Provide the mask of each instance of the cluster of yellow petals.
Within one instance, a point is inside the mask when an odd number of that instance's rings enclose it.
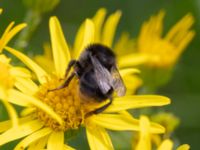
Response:
[[[137,42],[136,48],[138,52],[142,54],[147,55],[148,59],[147,63],[145,64],[147,65],[155,67],[169,67],[174,65],[186,47],[191,41],[193,38],[195,34],[193,30],[191,30],[191,28],[194,22],[194,18],[190,13],[185,16],[170,29],[164,37],[163,36],[163,21],[165,13],[164,11],[160,11],[157,15],[153,16],[146,22],[142,25],[141,29]]]
[[[150,19],[144,22],[140,30],[139,36],[135,39],[131,39],[128,34],[124,34],[123,33],[116,46],[116,51],[118,55],[123,55],[123,57],[119,58],[119,66],[123,67],[130,66],[134,64],[135,66],[143,64],[148,67],[161,68],[172,68],[178,60],[180,56],[192,40],[195,34],[195,31],[191,29],[191,28],[194,23],[194,17],[189,13],[181,19],[163,36],[163,22],[165,13],[162,9],[158,14],[151,16]],[[119,51],[123,47],[128,50],[128,54]]]

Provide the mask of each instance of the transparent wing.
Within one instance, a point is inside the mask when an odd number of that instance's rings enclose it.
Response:
[[[124,96],[126,92],[126,88],[120,75],[118,70],[116,66],[113,66],[111,69],[111,75],[113,80],[111,81],[113,82],[112,85],[113,89],[116,91],[118,96]]]
[[[90,56],[94,69],[95,77],[96,77],[97,83],[103,94],[106,94],[112,87],[112,76],[108,70],[104,67],[101,64],[97,58]]]

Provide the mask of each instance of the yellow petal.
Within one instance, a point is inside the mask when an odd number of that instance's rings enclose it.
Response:
[[[52,74],[50,73],[55,72],[55,68],[54,64],[53,59],[49,59],[45,57],[42,55],[38,55],[34,57],[34,59],[47,73]]]
[[[127,89],[126,94],[127,95],[133,95],[138,89],[142,84],[142,78],[141,80],[138,76],[132,75],[126,75],[121,77],[124,77],[122,78],[126,88]]]
[[[122,77],[128,75],[135,74],[136,73],[140,73],[140,70],[139,70],[135,68],[126,68],[124,69],[120,69],[119,72]]]
[[[110,15],[105,23],[102,35],[102,39],[101,39],[103,44],[109,47],[112,47],[113,39],[114,39],[115,31],[117,27],[119,20],[121,16],[121,11],[118,11],[114,13],[115,14]]]
[[[75,54],[78,53],[78,52],[81,47],[83,39],[85,27],[86,22],[83,22],[80,26],[76,34],[74,43],[73,48],[73,53],[74,51],[73,56],[73,58],[75,58]]]
[[[22,53],[16,50],[9,47],[6,47],[5,49],[17,57],[25,64],[35,73],[40,83],[45,83],[48,76],[46,72],[38,65],[33,61],[25,55]]]
[[[75,149],[65,144],[64,143],[64,148],[62,149],[67,150],[75,150]]]
[[[10,120],[6,120],[8,121],[4,121],[0,122],[0,133],[5,131],[9,129],[10,128],[12,124]]]
[[[75,47],[77,49],[73,49],[75,50],[74,53],[75,53],[74,55],[75,59],[79,59],[78,58],[83,50],[90,44],[92,44],[94,41],[94,34],[95,30],[94,23],[93,24],[92,20],[88,19],[87,18],[84,24],[84,26],[81,30],[80,28],[80,33],[77,34],[80,34],[78,38],[76,43],[77,43]]]
[[[131,39],[129,33],[125,32],[124,33],[123,32],[115,43],[113,49],[115,54],[120,57],[125,55],[130,54],[136,51],[136,40],[132,38]]]
[[[16,93],[12,91],[14,90],[9,90],[9,95],[8,100],[9,102],[20,106],[25,107],[31,106],[30,102],[25,99],[26,98],[21,98],[21,96],[14,94]]]
[[[119,58],[118,63],[119,68],[131,67],[136,66],[143,64],[148,61],[149,57],[147,55],[139,54],[136,53],[134,54],[125,55]]]
[[[3,11],[3,9],[0,9],[0,15]]]
[[[144,107],[157,106],[161,106],[165,105],[170,104],[170,99],[166,97],[162,96],[146,95],[138,95],[136,96],[129,96],[119,97],[114,99],[112,104],[104,111],[107,112],[115,112],[128,109],[132,109]]]
[[[59,77],[63,77],[65,74],[66,69],[68,64],[71,59],[71,58],[68,46],[65,40],[64,34],[63,34],[61,26],[57,18],[55,16],[50,18],[49,26],[50,30],[51,40],[52,46],[53,56],[55,67],[56,73]]]
[[[191,147],[187,144],[184,144],[180,146],[176,149],[179,150],[189,150],[190,148]]]
[[[157,150],[172,150],[173,146],[173,142],[169,139],[165,139],[167,140],[164,140],[158,148]]]
[[[189,30],[193,24],[194,22],[194,17],[189,13],[186,15],[179,21],[173,26],[167,34],[166,36],[166,40],[173,41],[173,39],[178,35],[176,34],[181,34],[181,31]]]
[[[12,105],[5,100],[2,100],[3,103],[6,108],[10,118],[11,118],[12,124],[13,127],[17,127],[18,125],[18,116],[15,110]]]
[[[31,78],[31,74],[30,71],[24,68],[20,67],[12,67],[10,70],[10,71],[13,76],[27,78]]]
[[[150,133],[157,134],[165,133],[165,128],[159,124],[158,123],[150,122]],[[126,111],[120,111],[120,114],[126,115],[126,117],[129,117],[130,121],[131,119],[134,124],[139,126],[139,123],[138,119],[133,118],[131,114]]]
[[[21,116],[24,117],[22,116],[27,116],[32,113],[36,111],[37,108],[33,107],[28,107],[24,109],[20,112],[20,116]]]
[[[63,122],[60,116],[54,112],[52,108],[46,104],[36,98],[35,97],[26,95],[16,90],[11,90],[10,95],[12,95],[13,98],[18,99],[21,101],[24,101],[37,107],[41,109],[46,112],[46,113],[57,121],[58,121],[59,124],[62,124]]]
[[[25,27],[26,27],[26,24],[24,23],[20,24],[16,26],[12,29],[10,28],[14,25],[14,21],[12,24],[12,26],[9,26],[9,29],[5,31],[5,32],[2,37],[1,40],[2,41],[0,45],[0,51],[4,48],[11,39],[21,30]]]
[[[24,149],[32,143],[37,140],[51,133],[53,131],[49,128],[44,128],[40,130],[39,130],[28,136],[18,143],[16,147],[15,146],[14,150],[20,150]]]
[[[23,92],[24,93],[30,95],[34,95],[38,90],[38,86],[30,79],[18,77],[18,78],[15,79],[15,84],[16,88]]]
[[[6,37],[8,33],[14,25],[15,23],[13,20],[6,28],[1,38],[1,40],[5,39],[5,37]]]
[[[89,144],[91,150],[112,150],[114,149],[110,138],[108,134],[104,128],[99,127],[95,125],[86,126],[86,131],[87,137]]]
[[[179,54],[183,51],[192,40],[195,35],[195,32],[194,31],[190,31],[190,33],[188,30],[188,32],[183,38],[177,47],[177,51],[179,51]]]
[[[28,148],[28,150],[44,150],[45,147],[47,143],[49,136],[48,135],[46,136],[42,138],[41,138],[35,142],[34,142],[31,144],[30,145]]]
[[[49,150],[53,150],[58,149],[59,150],[63,150],[64,146],[64,132],[63,131],[59,131],[57,132],[52,132],[49,138],[47,145],[47,149]]]
[[[139,125],[138,121],[130,119],[130,118],[124,115],[118,114],[97,114],[99,115],[94,115],[89,118],[88,119],[89,124],[90,122],[97,125],[102,127],[105,128],[112,130],[137,130],[135,131],[139,130]]]
[[[150,130],[150,123],[147,117],[143,116],[140,118],[140,134],[139,141],[136,147],[136,150],[151,150],[151,145]]]
[[[161,133],[165,133],[166,130],[165,127],[164,127],[157,123],[151,122],[150,125],[150,132],[153,133],[160,134]]]
[[[106,9],[104,8],[100,8],[95,15],[92,20],[93,20],[95,27],[95,35],[94,39],[95,43],[100,43],[101,37],[102,27],[105,17],[106,13]]]
[[[15,128],[12,128],[8,130],[0,135],[0,145],[2,145],[14,140],[21,138],[30,134],[36,131],[42,127],[44,125],[42,124],[36,120],[34,120],[19,126]]]
[[[9,129],[10,127],[11,129],[12,124],[11,120],[6,120],[8,121],[4,121],[0,122],[0,132],[3,132]],[[20,118],[18,119],[20,124],[22,124],[28,121],[32,120],[33,119],[29,116],[27,117]]]

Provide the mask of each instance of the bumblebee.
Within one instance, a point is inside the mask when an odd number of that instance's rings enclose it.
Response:
[[[112,99],[113,92],[116,92],[118,96],[122,96],[125,95],[126,91],[123,81],[120,75],[116,65],[116,61],[115,56],[111,49],[103,45],[99,44],[92,44],[87,47],[84,50],[81,54],[78,60],[71,60],[67,67],[65,77],[67,78],[65,82],[59,87],[52,90],[58,90],[67,87],[72,79],[76,76],[79,80],[79,87],[80,93],[86,97],[93,99],[99,102],[101,102],[107,99],[111,100],[105,105],[91,112],[97,114],[105,110],[112,102],[113,97]],[[73,66],[73,70],[72,73],[68,76],[69,72]]]

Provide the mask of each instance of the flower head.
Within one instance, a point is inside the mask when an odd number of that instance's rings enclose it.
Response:
[[[146,54],[150,56],[148,61],[147,64],[148,65],[156,67],[169,67],[175,64],[177,61],[179,57],[188,44],[190,43],[194,36],[194,31],[190,29],[194,22],[194,17],[190,14],[188,14],[172,27],[164,37],[162,37],[163,31],[163,24],[162,26],[164,15],[165,15],[164,11],[160,11],[157,15],[151,17],[149,21],[145,22],[142,27],[139,35],[137,44],[137,48],[140,53]]]
[[[108,101],[100,103],[96,101],[82,99],[80,95],[79,86],[79,80],[77,79],[72,80],[68,87],[54,91],[48,91],[55,88],[62,84],[67,66],[72,58],[77,59],[85,47],[90,44],[94,43],[95,39],[99,39],[99,31],[94,22],[90,19],[86,19],[85,23],[81,27],[76,38],[76,41],[72,51],[69,47],[68,44],[65,40],[59,21],[56,17],[51,17],[49,22],[51,39],[54,68],[49,74],[41,67],[32,60],[22,53],[7,46],[6,50],[17,57],[36,75],[38,84],[32,80],[24,80],[23,85],[28,85],[26,89],[24,86],[18,86],[18,90],[12,90],[10,93],[9,101],[25,108],[21,111],[20,125],[16,128],[9,128],[9,121],[0,123],[0,128],[2,133],[0,136],[0,145],[20,138],[24,138],[16,145],[15,149],[23,149],[27,147],[35,149],[42,149],[46,147],[49,149],[69,149],[71,148],[64,143],[64,133],[70,130],[75,130],[82,126],[86,127],[86,132],[89,144],[91,149],[99,150],[106,149],[113,149],[112,143],[106,129],[115,130],[139,130],[139,121],[130,116],[130,114],[121,112],[130,109],[151,106],[162,106],[170,103],[169,99],[163,96],[145,95],[136,96],[134,95],[127,95],[123,97],[115,97],[112,104],[102,113],[96,114],[89,114],[94,110],[106,104]],[[111,25],[116,24],[120,13],[118,11],[109,17],[105,24],[105,31],[107,35],[102,36],[103,44],[110,46],[114,33],[112,30]],[[149,130],[154,133],[164,133],[164,128],[157,124],[151,124]],[[129,68],[123,71],[122,77],[135,71],[135,69]],[[95,20],[102,20],[98,17],[102,15],[103,9],[101,9],[99,15]]]
[[[141,28],[139,35],[136,40],[134,45],[132,45],[132,51],[136,51],[136,53],[143,55],[142,59],[145,66],[156,68],[170,68],[174,66],[174,65],[178,60],[180,56],[189,44],[193,38],[195,34],[195,33],[191,28],[194,22],[194,20],[193,16],[189,13],[186,15],[179,21],[168,31],[166,35],[163,36],[163,20],[165,15],[165,11],[161,11],[156,15],[152,16],[148,21],[144,22]],[[130,59],[134,57],[133,53],[132,55],[128,55],[124,57],[121,61],[125,61],[124,62],[123,66],[129,65],[131,61],[127,61]],[[128,45],[128,41],[125,41],[124,44]]]
[[[8,43],[15,35],[16,34],[26,26],[26,24],[20,24],[14,27],[14,22],[11,22],[7,28],[5,30],[3,34],[0,38],[0,82],[0,99],[1,101],[4,105],[8,112],[9,117],[10,116],[12,124],[10,124],[14,127],[18,126],[18,123],[17,114],[14,108],[13,107],[7,100],[9,96],[9,92],[11,91],[14,86],[14,84],[18,84],[16,80],[17,79],[25,74],[25,73],[21,71],[24,69],[20,68],[16,68],[11,65],[10,64],[11,59],[6,56],[7,55],[2,54],[2,52],[5,47]],[[3,11],[3,9],[0,9],[0,15]]]

